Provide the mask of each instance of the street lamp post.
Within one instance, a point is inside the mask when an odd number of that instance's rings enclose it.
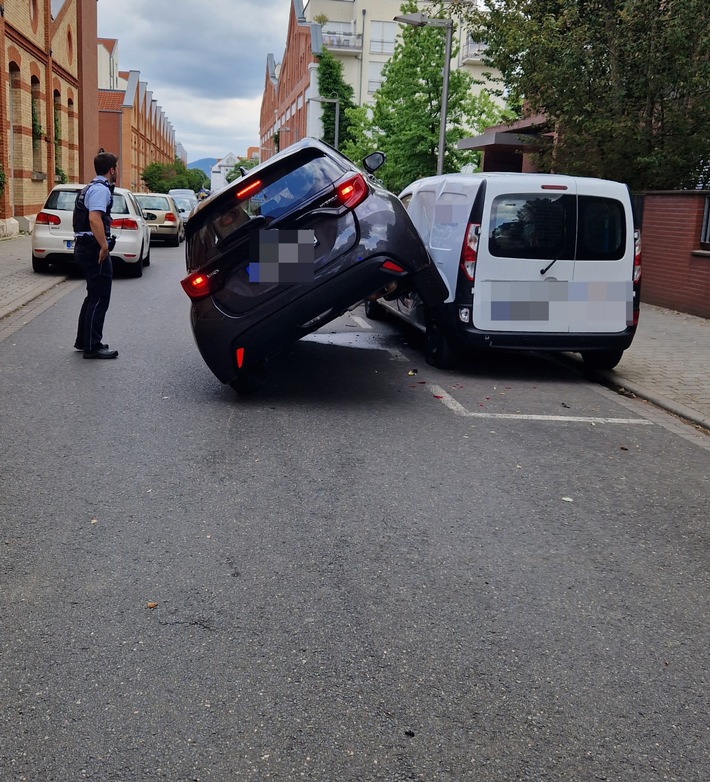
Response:
[[[442,97],[437,164],[437,174],[441,175],[443,171],[448,104],[448,99],[453,27],[453,19],[431,18],[421,12],[417,12],[404,15],[395,16],[394,20],[401,23],[417,27],[431,26],[446,28]]]

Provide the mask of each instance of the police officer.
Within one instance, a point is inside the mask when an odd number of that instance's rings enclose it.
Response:
[[[112,266],[110,253],[116,241],[110,235],[113,192],[117,176],[117,156],[102,150],[94,159],[94,167],[97,175],[81,192],[77,198],[73,214],[73,228],[75,236],[74,259],[84,271],[87,287],[87,294],[82,306],[79,318],[75,348],[82,351],[84,359],[115,359],[118,355],[118,350],[110,350],[108,345],[102,343],[104,319],[109,305],[112,285]]]

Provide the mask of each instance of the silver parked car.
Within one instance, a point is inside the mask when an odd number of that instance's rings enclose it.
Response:
[[[46,272],[54,264],[73,264],[74,236],[72,221],[75,200],[85,185],[79,184],[56,185],[49,194],[43,207],[37,216],[31,239],[33,269],[37,272]],[[150,228],[132,192],[123,188],[115,187],[113,197],[111,230],[116,239],[116,245],[110,256],[116,267],[123,267],[131,276],[140,277],[144,267],[150,264]]]

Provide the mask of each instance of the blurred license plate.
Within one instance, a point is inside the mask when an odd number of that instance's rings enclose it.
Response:
[[[72,240],[65,240],[65,244],[67,249],[71,249],[70,250],[74,248],[74,241]]]

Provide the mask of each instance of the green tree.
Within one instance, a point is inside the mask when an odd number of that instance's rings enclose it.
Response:
[[[556,134],[556,142],[541,154],[540,164],[549,170],[623,180],[633,189],[662,189],[692,187],[710,180],[706,165],[710,159],[710,21],[705,0],[485,0],[486,10],[476,12],[457,5],[473,37],[487,43],[486,61],[500,71],[507,90],[524,99],[528,114],[544,113],[549,121],[548,131]]]
[[[387,161],[377,174],[389,189],[397,192],[417,178],[435,174],[437,169],[445,50],[445,32],[443,28],[430,26],[422,27],[403,26],[401,38],[397,42],[393,56],[383,68],[381,85],[375,94],[371,112],[358,110],[346,112],[351,125],[351,139],[342,146],[345,153],[355,161],[377,148],[386,153]],[[501,121],[505,114],[485,90],[476,95],[472,91],[473,80],[468,73],[452,68],[450,72],[443,172],[459,171],[466,163],[478,165],[479,153],[457,150],[456,143],[462,138],[479,133],[486,127]],[[415,2],[402,4],[402,13],[411,13],[419,10]],[[444,13],[441,7],[431,11],[431,17],[441,17]],[[453,43],[452,58],[457,55],[457,45]]]
[[[141,177],[151,192],[166,193],[171,189],[181,188],[186,189],[191,189],[196,192],[202,187],[209,185],[209,180],[201,169],[188,169],[180,159],[176,158],[171,164],[151,163],[141,172]]]
[[[339,99],[338,116],[338,148],[350,138],[350,120],[346,110],[356,107],[353,101],[354,92],[353,87],[345,81],[343,74],[343,65],[325,47],[318,58],[318,71],[317,76],[319,93],[322,98],[328,100]],[[328,102],[321,104],[322,110],[323,140],[332,145],[335,145],[335,130],[336,108],[337,104]]]
[[[226,176],[226,181],[229,183],[242,176],[241,168],[248,170],[252,168],[258,164],[258,159],[238,157],[236,163]]]

